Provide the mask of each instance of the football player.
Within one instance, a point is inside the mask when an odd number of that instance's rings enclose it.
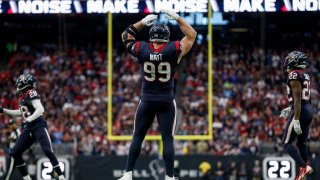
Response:
[[[16,81],[16,90],[19,94],[19,110],[13,110],[2,108],[0,108],[0,113],[6,114],[10,116],[22,116],[24,120],[22,124],[22,127],[24,130],[18,138],[14,146],[10,152],[10,163],[8,171],[6,175],[5,180],[9,180],[12,174],[14,166],[18,168],[24,180],[32,180],[26,169],[26,165],[22,157],[23,152],[27,150],[36,141],[38,141],[44,153],[48,158],[52,164],[53,168],[58,175],[58,180],[63,180],[65,179],[60,168],[59,163],[56,157],[53,152],[51,141],[49,134],[47,130],[47,123],[43,117],[44,109],[42,104],[40,100],[40,96],[36,90],[36,80],[32,75],[28,74],[22,74]]]
[[[133,138],[130,147],[126,171],[120,180],[132,180],[132,172],[137,159],[140,153],[142,143],[153,120],[156,116],[160,129],[164,147],[163,152],[163,158],[165,162],[166,172],[166,180],[171,180],[176,179],[173,174],[174,166],[174,144],[173,139],[176,123],[176,104],[174,98],[174,75],[177,67],[181,59],[191,48],[196,38],[197,33],[185,20],[172,10],[161,10],[161,12],[166,14],[169,20],[176,20],[185,36],[179,41],[170,42],[170,30],[167,25],[159,23],[154,23],[158,16],[152,14],[148,15],[140,21],[130,26],[123,32],[122,37],[123,42],[128,51],[135,59],[140,66],[142,81],[140,100],[135,116],[134,123]],[[149,31],[149,42],[137,41],[136,37],[140,30],[146,26],[152,26]]]
[[[15,120],[11,119],[10,119],[8,123],[8,126],[11,133],[8,139],[9,139],[9,149],[12,149],[14,147],[15,143],[20,135],[21,133],[20,129],[19,129],[17,124],[16,124]]]
[[[299,51],[294,51],[289,53],[285,59],[284,65],[284,69],[288,77],[287,84],[288,100],[291,106],[281,111],[280,117],[287,118],[288,116],[288,121],[283,138],[284,148],[289,155],[293,158],[300,168],[299,171],[299,176],[296,177],[297,180],[301,180],[305,177],[313,172],[313,169],[307,164],[308,158],[307,148],[306,144],[309,132],[309,126],[313,118],[313,114],[311,105],[310,92],[310,84],[311,79],[308,73],[304,72],[307,67],[308,60],[306,55]],[[297,140],[297,144],[298,149],[292,144],[296,138]]]

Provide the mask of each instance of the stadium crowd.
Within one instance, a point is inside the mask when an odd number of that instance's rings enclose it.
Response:
[[[45,117],[48,121],[50,134],[54,144],[72,143],[77,144],[76,153],[84,155],[98,154],[102,155],[109,154],[124,155],[128,153],[129,141],[115,142],[107,140],[107,108],[108,96],[107,79],[108,75],[106,50],[99,46],[93,47],[71,48],[67,51],[59,51],[55,45],[47,44],[38,47],[24,46],[14,53],[8,60],[7,66],[0,73],[1,80],[0,84],[1,92],[0,101],[2,107],[18,109],[17,95],[14,90],[14,82],[20,73],[30,73],[36,76],[37,82],[37,90],[41,94],[42,102],[45,108]],[[217,155],[246,154],[254,154],[259,153],[261,145],[271,142],[281,143],[282,135],[286,120],[278,117],[281,109],[287,107],[286,90],[286,78],[282,68],[282,60],[288,52],[288,50],[275,51],[270,49],[265,52],[260,47],[248,48],[235,45],[225,44],[215,49],[213,60],[213,120],[214,141],[179,141],[175,142],[176,154],[202,154],[207,153]],[[199,135],[208,133],[207,114],[208,70],[207,47],[202,45],[195,45],[194,49],[190,56],[182,60],[176,77],[178,112],[178,124],[175,134],[184,135]],[[139,100],[139,68],[127,53],[114,51],[113,58],[113,135],[128,135],[132,133],[135,109]],[[310,49],[303,49],[307,54],[311,62],[310,72],[312,79],[312,99],[320,98],[318,93],[320,78],[320,54]],[[310,132],[310,141],[320,141],[320,111],[316,111]],[[9,120],[8,116],[0,115],[0,144],[6,144],[8,140],[9,130],[6,125]],[[144,142],[143,153],[150,154],[158,154],[158,142]],[[148,134],[158,134],[157,126],[154,122]],[[314,110],[320,109],[320,101],[313,101]]]

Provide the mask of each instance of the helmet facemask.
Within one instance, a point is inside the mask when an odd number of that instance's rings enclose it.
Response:
[[[170,30],[168,26],[164,24],[158,23],[156,23],[156,24],[152,26],[149,32],[149,41],[152,42],[169,42],[170,34]]]

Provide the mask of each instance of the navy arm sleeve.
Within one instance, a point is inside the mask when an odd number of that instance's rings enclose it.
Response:
[[[139,62],[139,57],[138,59],[139,55],[140,45],[140,41],[136,41],[132,46],[132,48],[130,49],[128,49],[130,55],[132,55],[134,60],[137,62]]]

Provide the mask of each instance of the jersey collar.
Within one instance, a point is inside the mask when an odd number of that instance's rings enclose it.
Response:
[[[154,49],[154,48],[151,42],[150,41],[149,45],[151,49],[155,52],[160,52],[161,51],[165,48],[166,44],[167,43],[162,43],[161,45],[158,49]]]
[[[299,69],[295,70],[290,70],[288,73],[288,74],[293,71],[299,72],[300,73],[304,73],[305,71],[305,69]]]

